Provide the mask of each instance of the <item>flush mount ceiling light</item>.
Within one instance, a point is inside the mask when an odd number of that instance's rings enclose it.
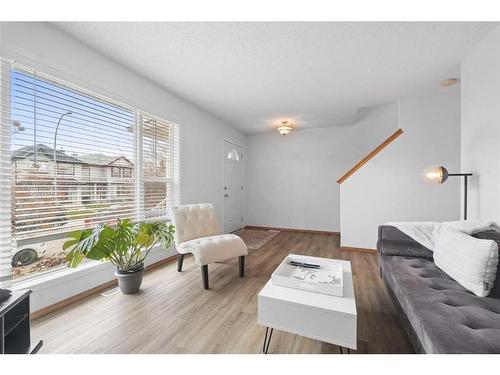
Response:
[[[440,81],[440,86],[443,87],[449,87],[454,85],[458,83],[459,81],[460,80],[456,78],[452,78],[450,79],[445,79]]]
[[[292,124],[287,121],[282,121],[280,125],[279,123],[276,128],[279,133],[284,136],[285,136],[291,132],[292,128]]]

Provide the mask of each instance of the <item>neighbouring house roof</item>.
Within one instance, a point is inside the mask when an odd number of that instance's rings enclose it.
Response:
[[[87,164],[102,166],[106,166],[110,165],[116,161],[120,159],[124,159],[125,160],[132,165],[132,163],[130,160],[123,156],[115,157],[117,156],[110,156],[99,153],[95,154],[89,154],[78,156],[79,159],[83,161]]]
[[[16,182],[16,185],[30,186],[31,185],[36,187],[45,186],[52,186],[54,183],[54,178],[52,177],[47,177],[43,176],[43,177],[32,180],[21,180]],[[71,185],[82,185],[82,182],[77,180],[73,178],[64,178],[62,179],[58,178],[57,184],[62,186]]]
[[[96,165],[100,165],[104,166],[107,165],[117,158],[109,156],[99,153],[95,154],[91,154],[81,155],[80,154],[79,159],[83,161],[87,164]]]
[[[109,166],[118,160],[122,159],[129,163],[132,167],[133,163],[129,159],[123,156],[110,156],[99,153],[95,154],[89,154],[78,156],[72,156],[67,154],[61,150],[56,150],[56,158],[57,162],[60,162],[76,164],[84,164],[102,166]],[[24,146],[17,149],[12,152],[12,159],[28,159],[33,160],[34,150],[34,146]],[[36,147],[37,154],[45,156],[47,159],[52,161],[54,157],[54,149],[43,144],[37,144]]]
[[[33,158],[35,147],[33,146],[24,146],[12,152],[12,159],[26,159],[28,158],[32,160]],[[85,164],[85,162],[77,158],[67,154],[63,151],[59,150],[56,150],[56,161],[61,162],[77,164]],[[39,156],[40,154],[53,161],[54,155],[54,149],[50,147],[43,144],[36,144],[36,151]]]

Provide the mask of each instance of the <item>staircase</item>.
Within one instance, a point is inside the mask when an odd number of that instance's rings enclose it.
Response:
[[[341,177],[337,181],[337,183],[341,184],[363,166],[391,143],[399,137],[403,133],[403,129],[400,128],[397,130],[372,151],[362,159],[352,168]]]
[[[340,185],[340,215],[341,237],[341,247],[344,249],[358,249],[375,251],[377,225],[370,225],[367,230],[366,222],[375,221],[372,216],[376,216],[381,210],[380,206],[385,204],[382,195],[376,194],[377,191],[385,189],[385,184],[392,184],[391,178],[396,179],[397,175],[388,177],[392,172],[388,163],[384,163],[384,168],[381,169],[373,160],[371,165],[370,161],[379,155],[384,150],[403,134],[403,129],[399,128],[379,145],[371,151],[336,181]],[[356,178],[348,179],[358,172],[359,174]],[[385,153],[384,158],[389,157]],[[366,178],[369,174],[370,178]],[[366,240],[367,237],[371,239]]]

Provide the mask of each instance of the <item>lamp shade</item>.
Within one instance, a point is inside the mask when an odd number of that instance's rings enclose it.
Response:
[[[435,166],[431,168],[426,172],[425,176],[427,180],[440,184],[444,183],[447,179],[449,174],[447,169],[445,167],[441,166]]]

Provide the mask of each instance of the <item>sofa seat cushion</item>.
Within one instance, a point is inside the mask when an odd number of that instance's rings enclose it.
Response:
[[[193,254],[198,265],[204,265],[240,256],[247,256],[247,248],[243,240],[239,237],[233,234],[222,234],[195,239],[183,242],[177,245],[177,251],[182,254],[191,253]]]
[[[446,273],[438,268],[432,260],[423,258],[385,255],[381,254],[378,259],[385,279],[388,285],[392,290],[426,353],[500,353],[500,300],[496,298],[476,296],[449,277]]]

